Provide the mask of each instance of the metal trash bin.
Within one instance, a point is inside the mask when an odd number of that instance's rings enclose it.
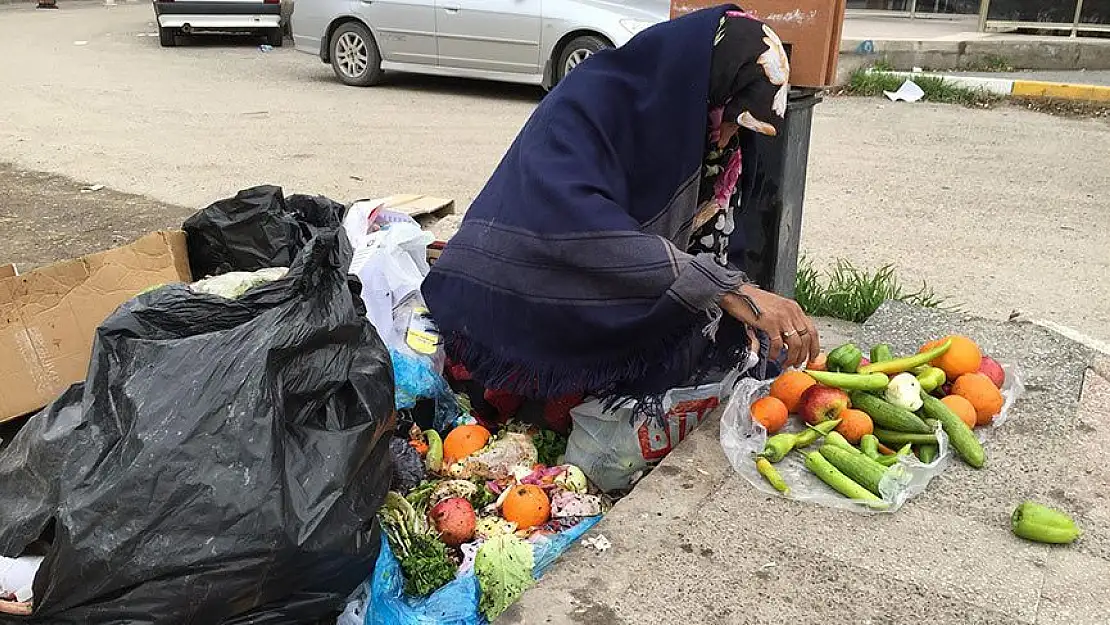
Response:
[[[783,132],[774,138],[752,133],[743,133],[741,145],[745,155],[741,184],[741,209],[735,220],[736,227],[730,241],[730,259],[761,287],[787,297],[793,297],[795,288],[813,111],[814,106],[821,100],[821,90],[810,88],[791,88]],[[758,155],[755,159],[747,158],[748,153]]]

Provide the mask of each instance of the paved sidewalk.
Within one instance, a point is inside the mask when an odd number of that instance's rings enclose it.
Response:
[[[866,516],[765,496],[733,472],[721,452],[717,423],[706,424],[682,444],[592,531],[611,540],[613,548],[602,554],[579,543],[501,621],[511,625],[756,624],[827,625],[831,623],[963,625],[1104,625],[1110,621],[1110,596],[1104,585],[1110,577],[1110,472],[1102,457],[1110,442],[1110,420],[1104,408],[1110,400],[1110,363],[1095,360],[1092,352],[1046,329],[1029,324],[997,322],[888,304],[855,333],[862,346],[887,339],[904,351],[941,332],[963,331],[977,338],[988,352],[1023,369],[1027,393],[988,444],[988,465],[979,472],[955,462],[920,495],[894,514]],[[1075,546],[1053,547],[1020,541],[1009,532],[1009,514],[1026,497],[1068,510],[1086,531]]]

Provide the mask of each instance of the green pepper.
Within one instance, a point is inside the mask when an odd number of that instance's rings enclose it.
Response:
[[[851,343],[847,343],[836,348],[828,354],[826,362],[826,368],[831,372],[856,373],[863,357],[862,351],[855,345]]]
[[[912,446],[907,443],[895,454],[882,456],[876,461],[880,464],[886,467],[890,467],[897,463],[900,458],[908,456],[912,450]]]
[[[442,470],[442,466],[444,458],[443,445],[441,436],[435,429],[428,429],[424,433],[428,443],[428,450],[425,456],[425,468],[430,472],[437,473]]]
[[[810,445],[816,442],[818,438],[824,437],[834,430],[840,423],[841,419],[836,419],[822,422],[815,426],[808,426],[808,429],[798,434],[794,447],[796,449],[801,449]]]
[[[890,381],[886,375],[881,373],[875,373],[867,375],[862,375],[855,373],[850,373],[806,370],[806,373],[819,383],[823,385],[844,390],[875,391],[880,391],[886,388]]]
[[[915,376],[923,391],[930,393],[945,384],[947,380],[945,372],[940,368],[929,366],[925,371]]]
[[[767,439],[765,446],[760,456],[767,459],[771,462],[780,462],[791,450],[795,448],[798,435],[793,433],[779,433]]]
[[[870,351],[870,361],[873,363],[881,362],[894,359],[891,346],[882,342],[872,347]]]
[[[1013,513],[1011,519],[1012,531],[1018,536],[1027,540],[1044,543],[1057,544],[1065,544],[1073,542],[1080,536],[1081,532],[1073,520],[1062,512],[1031,501],[1024,501]]]
[[[834,431],[825,436],[825,444],[835,446],[847,450],[856,454],[862,454],[863,452],[850,443],[845,437],[838,432]]]
[[[789,495],[790,489],[781,475],[765,457],[758,457],[756,461],[757,470],[765,479],[770,484],[778,491],[785,495]]]
[[[863,453],[874,460],[880,460],[883,456],[879,451],[879,440],[872,434],[866,434],[861,439],[860,444],[860,448]]]
[[[870,364],[860,369],[859,373],[864,374],[878,372],[888,374],[893,374],[905,372],[922,365],[928,364],[945,353],[952,346],[952,340],[948,339],[941,345],[928,351],[911,356]]]

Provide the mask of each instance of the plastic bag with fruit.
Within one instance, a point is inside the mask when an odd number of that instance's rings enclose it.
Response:
[[[720,440],[732,467],[756,488],[766,493],[862,513],[893,512],[922,491],[957,458],[975,466],[982,464],[982,457],[971,457],[970,451],[982,452],[981,443],[1008,419],[1011,407],[1024,390],[1017,368],[998,364],[965,337],[948,337],[957,346],[950,356],[919,363],[945,341],[928,342],[917,355],[880,363],[853,359],[852,371],[820,372],[786,371],[773,380],[741,380],[722,417]],[[865,457],[863,475],[847,484],[842,481],[862,453]],[[848,456],[824,448],[831,444],[849,452]],[[934,421],[937,411],[945,411],[945,418]],[[950,384],[937,383],[947,376],[955,380]],[[882,466],[876,473],[870,459]],[[836,383],[857,389],[836,388]],[[886,377],[884,386],[875,382]]]

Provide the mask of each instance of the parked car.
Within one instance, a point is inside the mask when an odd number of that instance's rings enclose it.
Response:
[[[283,44],[282,0],[154,0],[153,5],[158,24],[161,45],[165,47],[175,46],[179,35],[184,34],[188,35],[207,32],[245,32],[265,35],[268,44],[278,48]]]
[[[331,64],[337,77],[346,85],[369,86],[378,83],[386,71],[392,71],[468,77],[538,85],[550,88],[582,61],[602,49],[621,46],[643,29],[669,18],[670,0],[296,0],[292,18],[293,39],[298,50],[319,56],[324,62]]]

